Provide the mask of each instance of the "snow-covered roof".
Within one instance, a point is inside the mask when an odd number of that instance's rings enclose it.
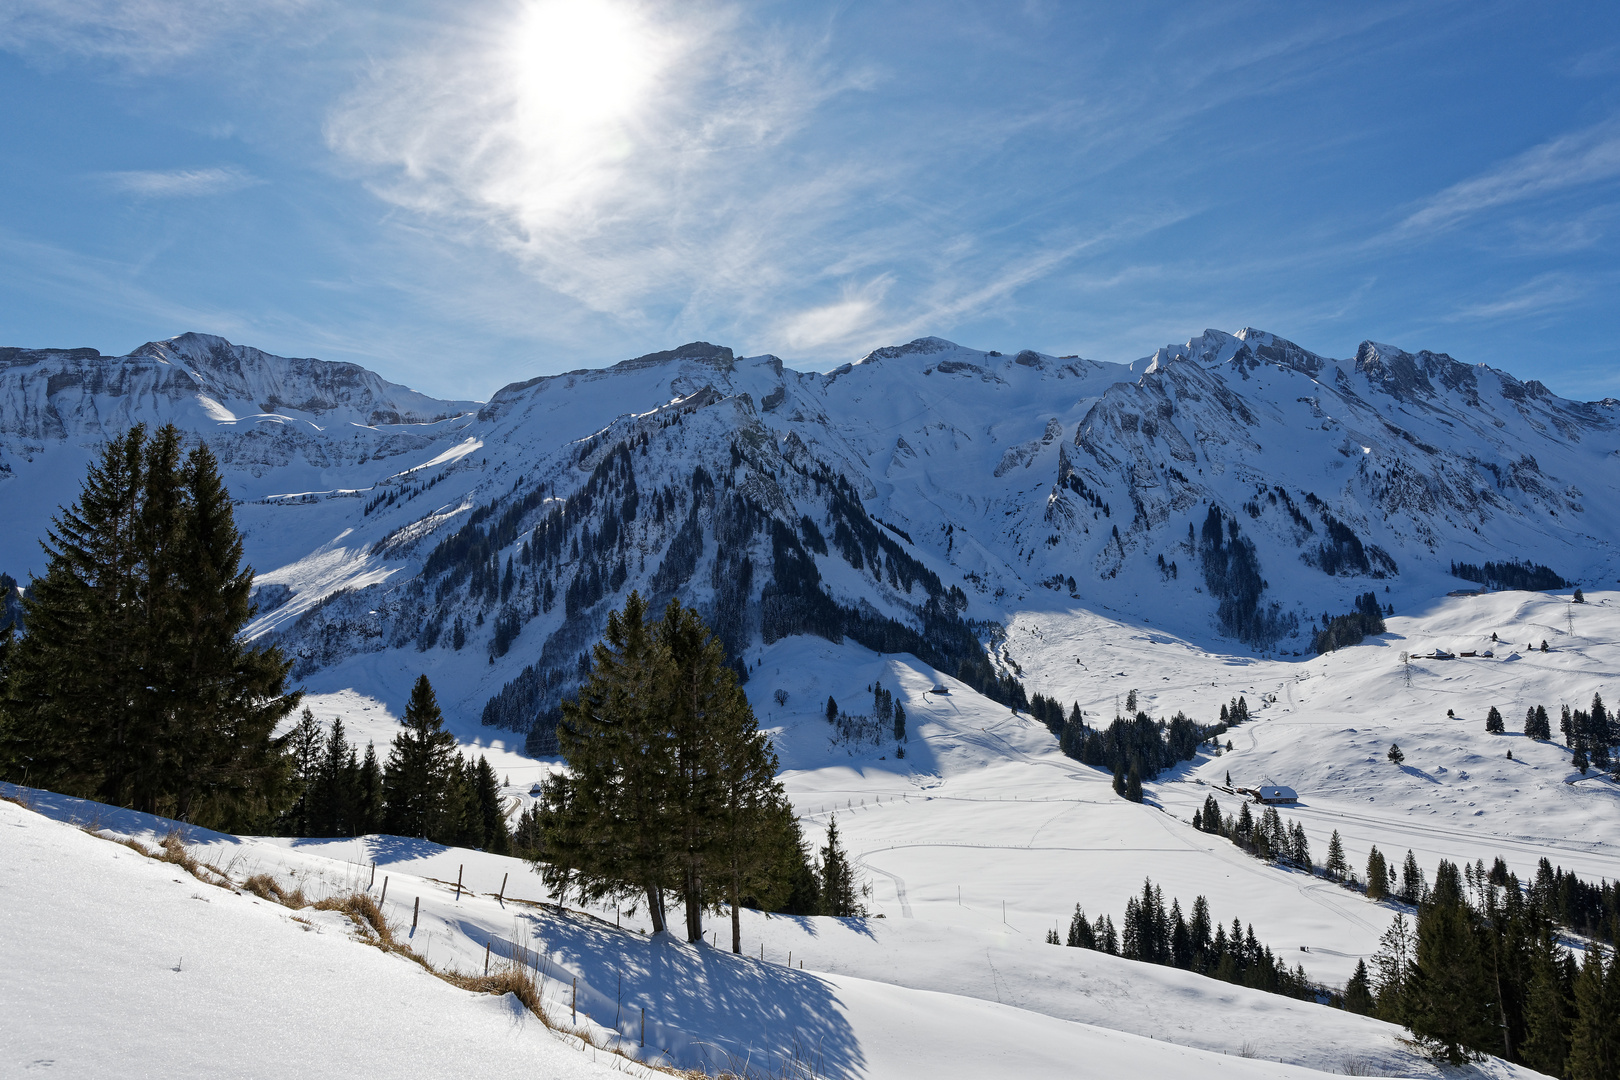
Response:
[[[1290,787],[1278,785],[1264,785],[1259,788],[1259,798],[1264,801],[1283,800],[1292,800],[1297,799],[1297,793]]]

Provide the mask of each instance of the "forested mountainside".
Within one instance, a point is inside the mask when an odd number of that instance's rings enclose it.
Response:
[[[607,612],[631,590],[700,607],[746,676],[749,648],[802,632],[915,655],[1005,701],[1023,693],[999,643],[1000,625],[1019,611],[1089,607],[1231,651],[1305,654],[1337,617],[1403,607],[1483,580],[1487,563],[1541,582],[1602,583],[1616,576],[1616,402],[1575,402],[1491,368],[1365,342],[1351,360],[1327,359],[1265,332],[1210,332],[1130,364],[970,349],[933,337],[875,351],[829,373],[804,373],[702,341],[622,363],[510,384],[485,403],[433,400],[353,365],[283,358],[193,333],[110,358],[88,350],[0,350],[0,501],[7,509],[0,568],[21,580],[41,569],[37,542],[103,436],[135,422],[172,423],[213,446],[238,501],[261,608],[251,633],[280,639],[304,680],[343,679],[367,656],[430,670],[465,716],[524,732],[574,684]]]

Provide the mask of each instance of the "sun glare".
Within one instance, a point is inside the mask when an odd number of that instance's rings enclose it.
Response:
[[[517,120],[529,137],[552,145],[556,150],[599,151],[598,140],[615,138],[615,130],[645,101],[662,59],[655,30],[636,8],[609,0],[541,0],[524,8],[507,53],[517,97]]]

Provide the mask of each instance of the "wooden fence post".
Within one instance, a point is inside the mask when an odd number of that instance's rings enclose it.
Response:
[[[379,901],[379,909],[386,901],[386,896],[388,884],[388,877],[386,874],[381,897]]]
[[[509,875],[503,872],[503,881],[497,899],[499,903],[503,903],[504,895],[504,889]]]
[[[577,975],[572,980],[571,1001],[571,1022],[577,1024]]]
[[[456,900],[459,902],[462,889],[462,879],[464,868],[464,864],[458,866],[458,880],[456,886]]]
[[[486,953],[484,967],[484,974],[486,978],[489,973],[490,955],[492,944],[492,939],[486,940]]]
[[[412,931],[413,936],[417,928],[420,906],[420,896],[416,897],[413,912]]]
[[[640,1043],[641,1047],[645,1047],[645,1006],[641,1006],[641,1022]]]
[[[375,874],[376,864],[373,860],[371,867],[370,881],[368,883],[368,890],[375,885]]]

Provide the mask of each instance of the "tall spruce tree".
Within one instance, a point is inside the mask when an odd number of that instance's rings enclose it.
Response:
[[[1369,854],[1366,871],[1366,894],[1369,900],[1380,901],[1385,899],[1389,896],[1390,885],[1386,859],[1374,845]]]
[[[374,743],[369,742],[358,773],[355,795],[355,835],[366,835],[381,832],[384,827],[385,810],[383,773],[377,757]]]
[[[1532,953],[1530,977],[1525,1006],[1526,1036],[1521,1049],[1521,1061],[1538,1071],[1554,1077],[1565,1075],[1574,1010],[1572,990],[1565,977],[1563,952],[1549,928],[1543,932]]]
[[[1347,1011],[1361,1015],[1371,1015],[1375,1007],[1371,989],[1370,977],[1364,960],[1358,960],[1358,964],[1346,985],[1344,993],[1344,1006]]]
[[[1611,1080],[1620,1075],[1620,959],[1607,963],[1601,946],[1589,945],[1574,984],[1575,1013],[1566,1068],[1571,1080]]]
[[[1327,860],[1324,868],[1329,876],[1336,881],[1343,880],[1348,871],[1341,836],[1336,828],[1331,835],[1327,852]]]
[[[316,837],[355,836],[353,827],[354,807],[359,768],[353,749],[348,742],[341,717],[333,721],[314,780],[311,801],[311,824],[305,835]]]
[[[482,846],[484,850],[501,855],[509,854],[511,849],[511,836],[506,821],[499,780],[485,757],[480,755],[474,774],[475,801],[482,828]]]
[[[677,867],[677,836],[669,825],[669,799],[677,764],[666,714],[674,675],[667,649],[660,643],[639,592],[632,592],[623,611],[610,612],[603,640],[594,647],[591,672],[575,698],[564,700],[557,738],[570,772],[546,786],[542,816],[543,844],[549,856],[541,874],[560,897],[572,886],[584,900],[619,899],[639,894],[645,899],[655,935],[666,930],[664,891]]]
[[[591,673],[576,699],[566,702],[558,739],[571,771],[547,785],[540,818],[541,843],[548,859],[542,872],[557,890],[573,889],[584,899],[642,894],[647,901],[657,933],[667,928],[663,890],[672,889],[682,895],[688,941],[702,940],[702,914],[730,901],[734,950],[740,950],[740,907],[751,905],[814,913],[825,892],[809,872],[797,823],[776,776],[777,762],[720,643],[694,611],[672,600],[659,623],[650,622],[640,593],[632,593],[623,612],[611,613],[605,641],[596,647]]]
[[[1434,885],[1419,907],[1416,954],[1405,991],[1407,1023],[1414,1034],[1454,1065],[1460,1065],[1479,1053],[1492,1051],[1500,1046],[1492,1003],[1497,999],[1481,949],[1480,933],[1475,913],[1465,899],[1457,866],[1443,859],[1437,869]]]
[[[866,910],[860,903],[860,891],[845,852],[840,843],[835,814],[829,818],[826,844],[821,850],[821,889],[824,914],[838,917],[850,917],[864,915]]]
[[[171,424],[150,437],[141,425],[110,441],[88,471],[78,501],[56,517],[43,545],[48,556],[46,575],[34,581],[24,602],[26,632],[13,651],[4,697],[0,773],[74,794],[225,828],[264,825],[291,798],[289,760],[273,729],[296,706],[299,694],[284,692],[289,665],[276,649],[245,645],[238,636],[250,617],[251,568],[241,567],[242,545],[215,459],[204,445],[182,456],[182,436]]]
[[[454,736],[443,728],[443,718],[430,682],[424,673],[416,680],[401,721],[403,728],[394,738],[384,773],[385,827],[392,834],[445,842],[446,793],[460,764]]]

